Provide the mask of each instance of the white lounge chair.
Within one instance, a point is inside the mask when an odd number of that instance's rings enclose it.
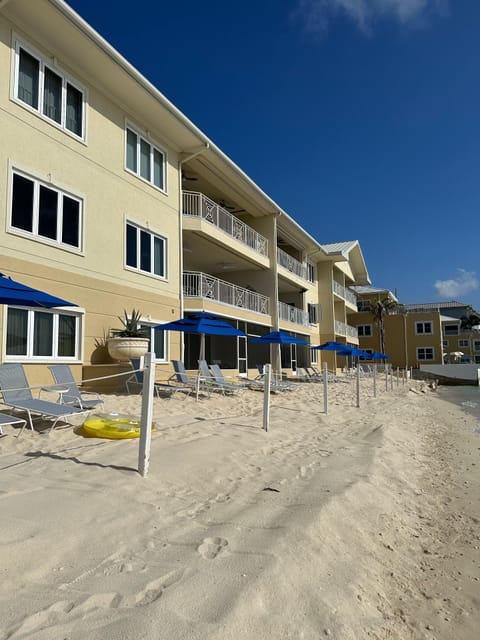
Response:
[[[132,393],[132,390],[137,390],[141,395],[144,381],[144,371],[141,365],[141,361],[139,358],[130,360],[133,370],[132,375],[125,381],[127,393]],[[154,385],[154,393],[157,397],[161,397],[162,393],[172,397],[179,391],[185,392],[187,396],[191,393],[192,389],[190,386],[185,386],[155,382]]]
[[[66,419],[68,416],[82,414],[87,410],[74,407],[70,405],[52,402],[34,398],[30,389],[22,364],[0,364],[0,388],[3,398],[3,403],[7,406],[13,409],[26,412],[31,430],[34,431],[32,414],[36,414],[46,418],[54,419],[50,431],[54,429],[57,423],[61,418]]]
[[[24,429],[27,424],[27,420],[13,416],[0,412],[0,436],[6,435],[3,432],[2,426],[17,424],[23,424],[23,425],[20,431],[17,435],[18,438],[22,433]]]

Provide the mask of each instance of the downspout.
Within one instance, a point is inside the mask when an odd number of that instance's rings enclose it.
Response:
[[[197,156],[205,152],[210,148],[210,144],[207,141],[201,148],[182,159],[178,163],[179,200],[178,211],[179,209],[179,291],[180,313],[180,317],[184,317],[184,305],[183,282],[183,197],[182,174],[182,168],[184,163],[191,160]],[[184,359],[184,342],[182,339],[182,345],[181,358]]]

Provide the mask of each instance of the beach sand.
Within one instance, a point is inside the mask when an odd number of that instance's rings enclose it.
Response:
[[[22,438],[14,438],[15,428],[6,426],[0,442],[0,505],[1,509],[0,564],[0,639],[34,638],[41,640],[180,640],[305,639],[399,639],[474,640],[480,625],[480,434],[474,431],[475,419],[442,397],[442,388],[434,390],[413,381],[386,391],[379,383],[377,397],[373,399],[371,380],[361,380],[361,408],[356,408],[355,384],[329,384],[329,415],[323,412],[323,385],[300,383],[294,392],[273,395],[269,432],[261,430],[263,394],[250,390],[232,397],[156,399],[149,475],[143,479],[137,472],[138,440],[112,441],[82,438],[69,427],[56,429],[49,435],[24,431]],[[141,396],[105,396],[106,410],[140,415]]]

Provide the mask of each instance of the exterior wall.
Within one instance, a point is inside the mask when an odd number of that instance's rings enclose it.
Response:
[[[76,303],[85,310],[82,361],[96,363],[99,357],[99,350],[95,343],[112,327],[119,326],[117,316],[134,306],[153,321],[168,321],[178,316],[180,271],[179,257],[178,174],[176,153],[165,144],[160,126],[154,129],[149,125],[151,142],[167,152],[166,194],[125,170],[125,124],[127,120],[142,130],[142,113],[131,114],[102,93],[76,70],[74,59],[58,59],[58,66],[86,89],[87,100],[86,119],[86,143],[80,141],[11,99],[12,85],[12,33],[18,34],[23,43],[45,57],[48,53],[32,34],[23,32],[0,16],[0,77],[7,79],[0,87],[0,127],[2,143],[0,147],[0,267],[2,272],[29,284]],[[27,172],[33,178],[62,189],[83,199],[83,241],[81,251],[71,250],[44,242],[16,230],[8,231],[11,201],[11,167]],[[125,222],[127,218],[140,226],[167,239],[167,276],[164,280],[125,268]],[[179,338],[172,335],[169,355],[176,356],[179,352]],[[2,345],[2,360],[6,354]]]

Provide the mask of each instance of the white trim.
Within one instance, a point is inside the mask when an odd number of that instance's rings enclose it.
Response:
[[[168,364],[170,361],[170,340],[169,331],[163,331],[164,337],[164,359],[155,358],[155,362],[161,364]],[[148,319],[142,317],[139,322],[140,325],[147,326],[151,330],[155,329],[159,325],[167,323],[169,321],[158,321],[152,320],[149,316]],[[152,339],[151,334],[150,336],[150,342]]]
[[[151,277],[164,282],[168,282],[169,266],[169,239],[168,234],[164,234],[154,231],[144,224],[139,223],[125,213],[124,220],[123,240],[124,248],[124,268],[125,270]],[[145,271],[137,267],[133,267],[127,264],[127,239],[126,235],[127,231],[127,225],[130,225],[138,230],[143,231],[153,237],[157,237],[164,241],[164,275],[159,275],[152,272]],[[137,245],[137,259],[139,259],[140,254],[138,244]],[[139,237],[138,235],[137,244],[139,241]]]
[[[433,322],[429,320],[425,320],[427,321],[415,321],[415,335],[426,335],[430,336],[434,334],[433,327]],[[425,331],[425,324],[429,324],[431,330],[429,331]],[[418,329],[418,325],[422,325],[423,327],[423,331],[419,332]]]
[[[87,117],[88,93],[86,88],[62,68],[58,66],[55,58],[49,60],[47,56],[42,54],[36,49],[27,43],[20,37],[14,33],[12,37],[12,61],[13,72],[12,76],[13,81],[10,87],[10,98],[14,103],[39,117],[79,142],[87,145]],[[33,107],[18,97],[18,91],[20,48],[37,60],[39,64],[38,108]],[[62,79],[61,118],[60,123],[44,114],[42,109],[43,99],[45,66]],[[82,131],[80,136],[66,126],[66,99],[67,83],[82,94]]]
[[[431,346],[422,346],[420,347],[416,347],[416,358],[417,362],[428,362],[434,360],[435,360],[435,347]],[[426,350],[428,349],[432,351],[432,357],[430,358],[424,358],[420,359],[419,356],[419,350]]]
[[[78,307],[60,307],[50,308],[30,307],[14,305],[4,305],[3,320],[2,353],[4,362],[41,363],[79,363],[83,362],[84,328],[85,309]],[[27,331],[27,354],[23,355],[7,355],[7,330],[8,310],[9,308],[22,310],[28,312]],[[53,352],[52,356],[33,356],[33,314],[39,312],[51,313],[54,316],[53,321]],[[74,356],[60,356],[56,353],[58,345],[58,319],[59,315],[69,315],[75,318],[75,333],[76,343]]]
[[[125,117],[124,142],[124,170],[129,174],[134,176],[163,194],[168,196],[168,186],[167,182],[168,172],[168,154],[165,148],[150,137],[149,131],[143,130],[133,124]],[[137,173],[127,166],[127,132],[129,128],[136,135],[139,140],[144,140],[151,148],[150,156],[151,166],[151,176],[153,171],[153,151],[156,150],[163,156],[163,188],[155,184],[152,180],[148,180],[141,175],[140,170],[140,160],[139,145],[137,142]]]
[[[33,241],[67,251],[76,255],[85,255],[85,201],[84,197],[60,186],[51,180],[51,173],[46,178],[40,178],[31,171],[21,168],[20,165],[9,160],[9,166],[7,190],[8,196],[8,206],[6,220],[6,232]],[[15,174],[33,182],[32,232],[13,226],[12,221],[13,195],[13,178]],[[56,239],[49,238],[38,233],[39,197],[40,185],[62,196],[58,199],[57,216],[57,228]],[[63,195],[79,203],[79,221],[78,225],[79,247],[62,242],[60,238],[60,218],[63,218]]]

